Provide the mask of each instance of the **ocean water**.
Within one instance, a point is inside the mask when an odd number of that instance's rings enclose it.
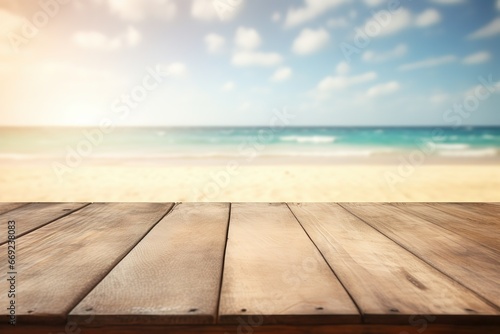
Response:
[[[117,128],[106,134],[94,128],[79,129],[75,128],[0,128],[0,159],[14,160],[33,159],[58,159],[77,152],[82,156],[100,159],[199,159],[207,158],[220,159],[239,157],[249,160],[265,157],[282,158],[324,158],[330,161],[345,158],[365,159],[374,157],[397,156],[418,150],[429,156],[453,159],[494,159],[500,157],[500,127],[434,128],[364,128],[300,127],[276,129],[266,128],[235,128]]]

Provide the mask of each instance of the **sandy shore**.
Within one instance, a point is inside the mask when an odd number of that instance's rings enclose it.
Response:
[[[500,201],[500,165],[425,165],[413,168],[402,168],[395,165],[319,165],[241,166],[237,167],[217,166],[192,167],[188,166],[161,167],[131,166],[89,166],[73,169],[59,179],[50,167],[42,166],[6,164],[0,166],[0,201],[90,201],[94,202],[109,201],[306,201]]]

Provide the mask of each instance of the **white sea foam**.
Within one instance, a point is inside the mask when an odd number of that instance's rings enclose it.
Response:
[[[369,157],[379,155],[386,155],[395,154],[397,151],[393,149],[385,148],[366,148],[362,149],[350,148],[341,148],[333,150],[311,151],[283,151],[263,152],[262,156],[277,156],[300,157],[365,157]]]
[[[484,157],[493,157],[497,156],[499,152],[497,149],[493,148],[484,148],[482,149],[475,149],[453,150],[442,150],[438,152],[439,157],[440,156],[449,157],[477,157],[475,158]]]
[[[221,158],[230,159],[245,159],[251,156],[252,158],[267,157],[326,157],[368,157],[382,155],[388,155],[397,153],[399,151],[389,148],[343,148],[324,150],[296,150],[288,148],[284,149],[269,148],[261,150],[251,150],[247,151],[231,150],[218,150],[199,152],[201,151],[167,152],[161,153],[157,152],[145,153],[140,152],[121,154],[96,154],[92,158],[101,159],[136,159],[138,158],[147,159],[223,159]]]
[[[492,135],[488,134],[486,134],[481,137],[484,139],[495,139],[496,137]]]
[[[27,160],[48,159],[53,159],[60,158],[60,156],[58,156],[51,154],[44,155],[42,154],[33,154],[13,153],[0,153],[0,160]]]
[[[336,138],[337,137],[331,136],[284,136],[280,138],[282,142],[283,141],[301,143],[312,143],[316,144],[323,143],[331,143],[335,142]]]
[[[462,150],[470,148],[470,145],[462,143],[450,143],[448,144],[437,144],[435,145],[437,149],[450,150]]]

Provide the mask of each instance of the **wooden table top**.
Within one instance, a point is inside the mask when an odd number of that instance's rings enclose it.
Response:
[[[423,333],[500,333],[500,203],[0,203],[0,332],[5,333],[179,333],[183,332],[202,333]]]

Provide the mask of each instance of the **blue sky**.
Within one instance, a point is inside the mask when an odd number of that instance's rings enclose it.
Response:
[[[89,0],[46,0],[47,7],[35,2],[28,4],[8,0],[0,2],[0,125],[96,125],[106,118],[119,125],[129,126],[268,125],[277,109],[284,109],[296,116],[291,125],[365,126],[398,125],[500,125],[500,42],[500,1],[444,0],[404,0],[400,2],[379,0],[214,0]],[[152,69],[161,70],[162,78],[154,88],[143,90],[144,79]],[[28,34],[30,24],[35,26],[36,33]],[[491,82],[485,87],[478,77]],[[461,112],[460,105],[468,105]],[[128,94],[129,104],[124,101]]]

